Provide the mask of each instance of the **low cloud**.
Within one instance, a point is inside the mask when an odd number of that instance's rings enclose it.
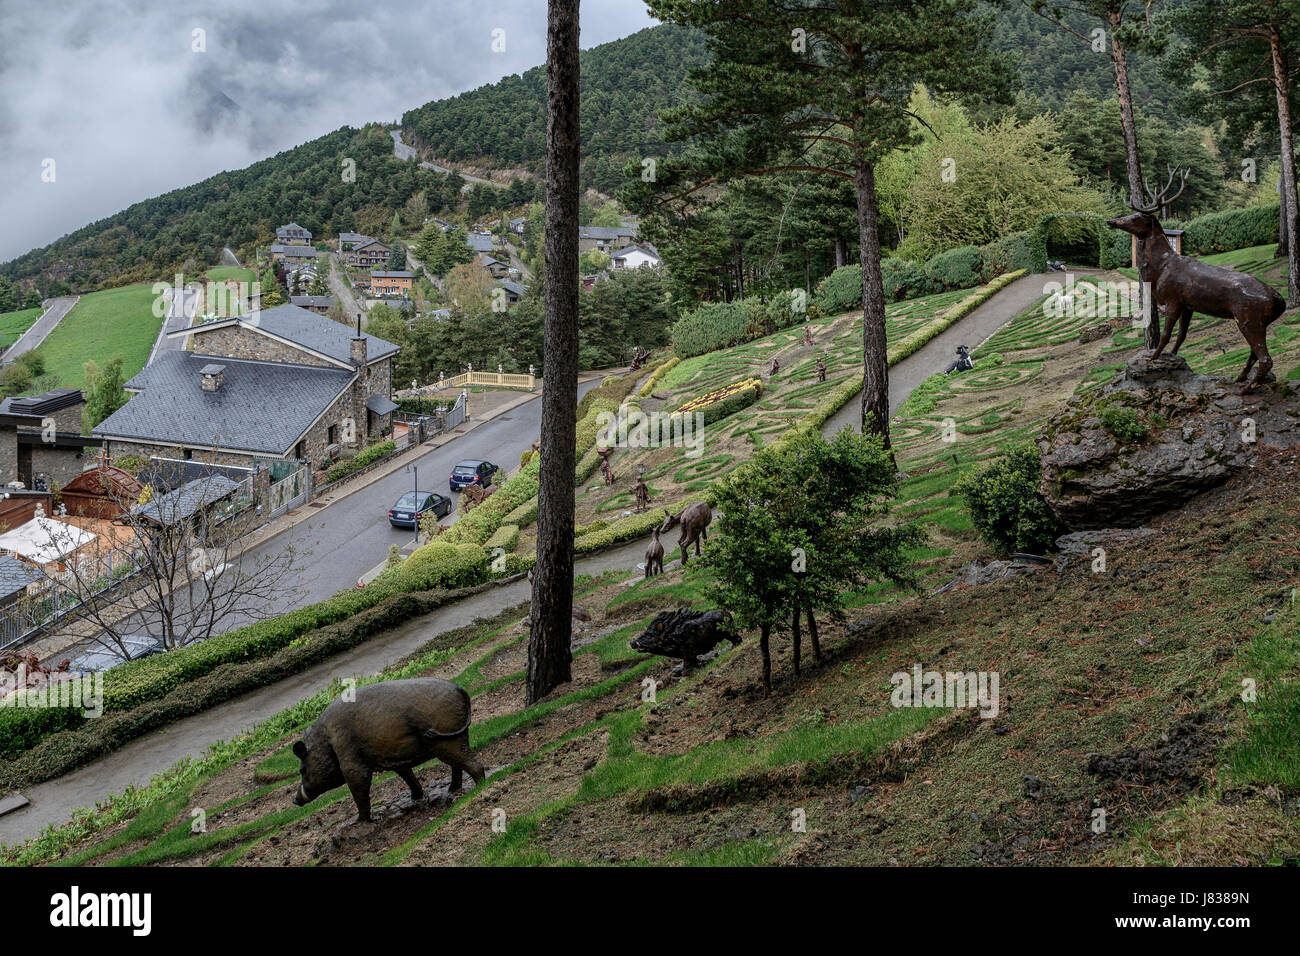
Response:
[[[398,119],[406,109],[477,87],[544,62],[546,0],[415,0],[398,4],[364,4],[334,0],[310,4],[233,0],[214,6],[148,0],[130,3],[73,2],[56,7],[5,3],[0,10],[0,204],[8,227],[0,236],[1,262],[140,201],[228,169],[238,168],[343,126]],[[583,0],[582,45],[590,48],[653,24],[638,0]],[[505,51],[492,51],[496,29],[504,30]],[[53,160],[53,182],[42,181]]]

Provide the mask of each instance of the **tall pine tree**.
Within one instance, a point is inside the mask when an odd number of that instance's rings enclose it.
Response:
[[[664,113],[669,141],[694,138],[698,145],[678,159],[660,163],[653,190],[635,184],[629,195],[646,203],[684,197],[711,184],[745,176],[780,171],[805,171],[851,182],[855,198],[864,307],[862,427],[888,440],[889,402],[878,207],[874,167],[889,151],[913,141],[909,100],[916,84],[959,96],[1005,98],[1010,86],[1009,66],[991,47],[992,14],[990,4],[969,0],[647,0],[652,15],[666,21],[697,27],[706,35],[712,63],[689,74],[702,100]]]

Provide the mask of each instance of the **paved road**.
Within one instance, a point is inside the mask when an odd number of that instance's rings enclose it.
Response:
[[[352,319],[360,312],[363,317],[362,324],[365,328],[365,315],[367,310],[360,305],[348,283],[344,278],[346,267],[338,253],[330,253],[331,260],[328,281],[330,289],[342,306],[346,314]]]
[[[894,414],[913,389],[937,372],[941,372],[954,360],[956,347],[965,343],[972,351],[972,356],[978,368],[978,347],[1007,322],[1035,304],[1044,295],[1043,286],[1047,281],[1060,281],[1060,274],[1029,274],[1009,285],[903,361],[889,369],[890,415]],[[861,391],[823,426],[823,434],[830,436],[847,426],[861,432]]]
[[[420,166],[441,173],[450,173],[454,172],[461,176],[465,183],[462,187],[462,192],[468,193],[474,184],[484,184],[500,188],[501,184],[488,179],[478,177],[432,163],[421,161]],[[401,138],[401,129],[389,131],[394,143],[394,153],[397,158],[404,160],[417,157],[417,152],[415,148],[402,143]]]
[[[4,363],[10,363],[23,353],[36,349],[79,300],[80,296],[70,296],[48,300],[48,306],[42,316],[5,351],[3,359]]]
[[[167,350],[179,350],[186,347],[189,337],[179,338],[168,338],[168,333],[190,327],[193,323],[193,319],[197,308],[199,293],[195,288],[183,287],[180,297],[175,296],[175,288],[169,288],[164,293],[167,309],[163,323],[147,364],[152,364],[159,352]]]

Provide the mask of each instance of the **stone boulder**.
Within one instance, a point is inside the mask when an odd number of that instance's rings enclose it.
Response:
[[[1292,383],[1274,384],[1243,398],[1240,385],[1229,379],[1195,373],[1180,356],[1165,355],[1154,361],[1142,351],[1108,384],[1075,397],[1044,428],[1037,441],[1042,458],[1041,495],[1067,529],[1132,528],[1219,484],[1244,468],[1252,467],[1260,448],[1293,448],[1300,445],[1300,394]]]

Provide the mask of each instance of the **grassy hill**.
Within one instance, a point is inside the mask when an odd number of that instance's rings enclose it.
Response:
[[[163,321],[152,313],[155,297],[150,284],[139,284],[84,295],[42,343],[38,350],[45,359],[47,373],[56,376],[60,387],[84,387],[84,362],[92,359],[102,366],[116,357],[123,358],[123,381],[129,379],[145,366]]]
[[[13,344],[20,335],[33,325],[38,318],[44,313],[42,308],[33,308],[4,313],[0,313],[0,345],[7,347]]]
[[[44,837],[15,859],[103,863],[236,865],[522,863],[666,864],[1271,864],[1300,856],[1300,823],[1291,804],[1300,787],[1300,761],[1291,747],[1300,719],[1300,613],[1291,598],[1300,576],[1300,514],[1293,505],[1300,460],[1283,454],[1150,524],[1156,534],[1114,552],[1103,575],[1078,561],[990,584],[932,593],[969,561],[991,558],[951,489],[958,476],[1039,427],[1069,396],[1107,381],[1140,341],[1134,328],[1081,344],[1090,317],[1052,317],[1036,306],[1015,318],[977,351],[974,371],[930,380],[899,410],[893,429],[904,480],[896,513],[925,522],[931,541],[913,557],[923,566],[926,595],[876,588],[849,597],[845,621],[822,627],[826,658],[793,675],[787,638],[774,638],[774,694],[763,696],[754,638],[686,677],[673,675],[671,662],[633,653],[626,644],[662,609],[700,600],[708,571],[695,563],[646,582],[631,570],[583,580],[577,600],[594,618],[577,633],[573,682],[531,708],[524,703],[525,606],[440,635],[380,679],[428,674],[455,680],[475,699],[471,743],[492,773],[483,789],[451,799],[436,788],[414,807],[391,774],[376,781],[377,827],[343,828],[355,812],[345,789],[295,808],[296,762],[288,748],[340,687],[308,700],[102,811],[98,824]],[[959,709],[891,707],[891,676],[918,663],[940,671],[998,671],[1002,677],[1002,711],[990,720]],[[797,349],[794,330],[675,366],[652,390],[667,400],[748,375],[776,349]],[[1244,356],[1230,324],[1198,317],[1182,352],[1199,371],[1237,370]],[[709,426],[740,444],[775,431],[784,408],[779,404]],[[1300,318],[1288,315],[1269,338],[1281,372],[1300,363]],[[806,361],[792,356],[771,393],[796,401],[811,376]],[[930,300],[893,309],[894,330],[933,319],[947,304]],[[853,316],[823,320],[819,341],[852,340]],[[1274,279],[1279,264],[1245,249],[1229,258]],[[584,491],[581,514],[600,514],[614,490]],[[207,833],[191,833],[189,807],[207,809]],[[506,812],[507,831],[495,834],[483,821],[498,806]],[[1258,703],[1240,700],[1244,675],[1261,688]],[[640,699],[647,676],[660,683],[656,702]],[[420,777],[445,785],[446,768],[434,764]],[[806,832],[791,830],[791,808],[804,811]],[[939,439],[946,421],[956,423],[956,443]]]

